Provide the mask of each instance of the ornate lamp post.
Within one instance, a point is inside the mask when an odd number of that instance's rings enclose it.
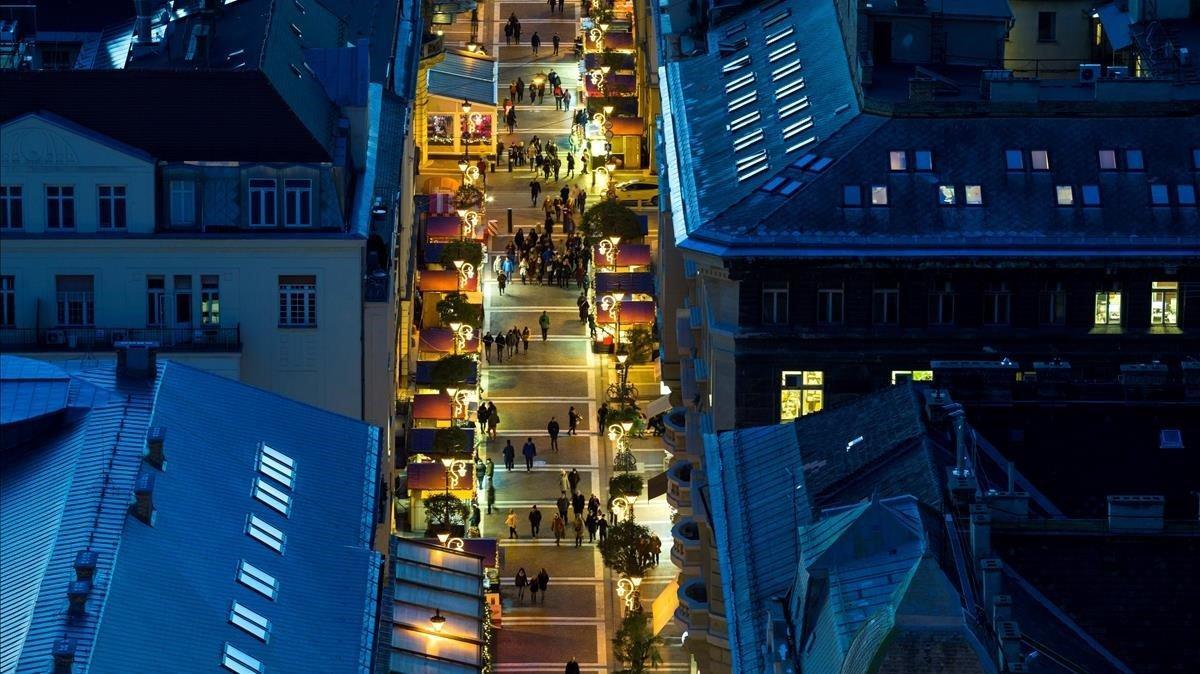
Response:
[[[609,438],[613,440],[617,449],[614,459],[614,469],[628,472],[636,469],[636,460],[629,446],[628,435],[633,425],[633,421],[625,421],[618,424],[610,425],[608,429]],[[613,500],[613,508],[628,509],[631,518],[633,504],[636,500],[636,495],[626,497],[618,497]]]
[[[451,322],[449,326],[453,334],[454,342],[454,355],[458,355],[460,349],[464,348],[473,336],[473,327],[459,322]]]
[[[463,115],[462,132],[460,135],[460,140],[463,147],[463,157],[459,164],[460,171],[465,172],[470,164],[466,132],[468,127],[469,117],[472,105],[469,101],[464,99],[460,106]]]
[[[619,350],[621,333],[620,316],[620,304],[624,297],[624,293],[620,292],[616,292],[601,297],[599,306],[615,318],[616,329],[614,335],[614,352]]]
[[[435,633],[441,633],[444,628],[446,622],[446,618],[440,614],[440,609],[435,609],[435,615],[429,618],[431,627]]]
[[[599,250],[613,270],[616,271],[616,263],[619,250],[619,244],[622,238],[618,236],[612,236],[601,240],[598,245]]]
[[[458,289],[462,291],[462,286],[475,276],[475,266],[463,260],[453,260],[453,263],[459,274],[458,279]]]

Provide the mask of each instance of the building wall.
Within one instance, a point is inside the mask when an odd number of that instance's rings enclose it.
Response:
[[[1006,44],[1006,68],[1019,70],[1021,76],[1034,76],[1029,70],[1035,68],[1038,77],[1072,79],[1077,77],[1077,64],[1091,61],[1094,47],[1092,37],[1092,9],[1095,3],[1076,0],[1011,0],[1010,6],[1014,16],[1014,22]],[[1040,12],[1053,12],[1055,17],[1054,40],[1039,41],[1039,16]],[[1047,61],[1043,63],[1033,63],[1038,59]]]

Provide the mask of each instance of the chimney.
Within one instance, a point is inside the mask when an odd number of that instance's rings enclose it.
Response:
[[[122,379],[155,379],[157,373],[156,362],[156,351],[159,345],[156,341],[124,341],[116,343],[117,367],[118,377]]]
[[[62,638],[54,641],[52,646],[53,666],[53,674],[70,674],[72,670],[76,651],[76,643],[74,639],[68,638]]]
[[[1001,559],[992,557],[977,561],[980,567],[982,595],[985,610],[991,607],[993,600],[1000,595],[1003,565]]]
[[[77,553],[74,564],[74,568],[76,573],[76,580],[89,581],[94,577],[98,559],[98,555],[95,551],[89,550],[83,550]]]
[[[992,520],[996,522],[1018,522],[1028,519],[1030,498],[1028,492],[1020,491],[1013,491],[999,492],[992,490],[984,497],[990,508]]]
[[[153,493],[155,474],[147,470],[138,475],[134,490],[134,503],[130,510],[134,516],[148,525],[153,525],[154,514]]]
[[[980,560],[988,557],[991,553],[990,531],[991,527],[991,516],[987,505],[979,504],[972,504],[970,508],[970,541],[973,560]]]
[[[1004,621],[996,624],[996,631],[999,644],[999,660],[1002,667],[1006,667],[1014,663],[1023,663],[1020,644],[1021,634],[1018,623],[1014,621]]]
[[[92,585],[90,581],[86,580],[71,581],[68,585],[67,594],[69,602],[68,613],[70,616],[77,617],[85,613],[87,599]]]
[[[152,25],[152,14],[156,3],[152,0],[134,0],[136,16],[134,27],[134,41],[136,45],[147,45],[153,42],[151,31]]]
[[[1012,595],[1000,594],[995,596],[993,606],[993,623],[998,624],[1004,621],[1011,619],[1012,609]]]
[[[162,471],[165,457],[163,447],[165,436],[165,428],[160,426],[153,426],[148,430],[146,441],[146,447],[143,456],[147,463]]]
[[[1165,499],[1162,495],[1110,495],[1107,497],[1109,529],[1115,532],[1150,532],[1163,531],[1163,523]]]

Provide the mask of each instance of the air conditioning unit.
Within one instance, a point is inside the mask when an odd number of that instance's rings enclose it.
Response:
[[[1111,66],[1106,69],[1106,77],[1109,79],[1129,79],[1130,75],[1128,67],[1120,66]]]
[[[988,81],[1009,81],[1014,79],[1014,71],[1010,70],[982,70],[982,79]]]
[[[66,344],[66,335],[64,331],[60,330],[51,330],[46,333],[46,342],[50,345],[62,345]]]
[[[1085,84],[1090,84],[1095,82],[1100,79],[1102,68],[1101,64],[1079,64],[1079,82]]]

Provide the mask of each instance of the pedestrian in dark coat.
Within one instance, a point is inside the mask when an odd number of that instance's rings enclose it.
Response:
[[[485,431],[487,424],[489,411],[487,407],[481,405],[477,410],[477,420],[481,432]]]
[[[607,403],[603,403],[597,412],[598,428],[598,432],[604,433],[606,429],[606,421],[609,413],[609,409]]]
[[[487,489],[487,514],[492,514],[493,509],[495,502],[495,491],[494,484],[489,482]]]
[[[573,656],[569,662],[566,665],[564,674],[580,674],[580,667],[578,663],[574,657]]]
[[[575,410],[574,406],[570,406],[568,414],[568,435],[577,435],[577,426],[580,416]]]
[[[585,499],[582,493],[575,493],[572,499],[572,507],[575,517],[580,519],[585,508]]]
[[[507,440],[507,444],[503,449],[503,453],[506,470],[510,471],[514,468],[515,449],[512,444],[511,440]]]
[[[531,530],[531,534],[533,538],[537,538],[539,533],[541,520],[542,520],[542,514],[535,503],[528,514],[528,518],[530,522]]]
[[[530,335],[530,331],[527,325],[522,329],[521,337],[523,344],[523,351],[527,354],[529,346]]]
[[[546,592],[550,578],[548,574],[544,568],[542,568],[537,577],[537,582],[542,595],[542,602],[544,603],[545,592]]]
[[[530,43],[533,55],[537,57],[540,44],[541,40],[536,30],[532,35],[530,39]]]
[[[539,195],[541,191],[541,183],[535,178],[529,182],[531,197],[531,206],[535,206]]]
[[[582,518],[578,515],[576,515],[573,526],[575,533],[575,547],[581,547],[582,543],[582,535],[584,527]]]
[[[589,513],[594,514],[598,513],[600,508],[600,502],[598,497],[593,493],[589,500],[587,505]]]
[[[527,574],[524,568],[522,566],[518,571],[514,579],[514,585],[517,589],[518,593],[517,600],[523,600],[525,588],[530,584]]]
[[[603,512],[599,512],[597,517],[598,523],[599,542],[602,543],[606,540],[608,521]]]
[[[529,437],[523,447],[522,451],[526,462],[527,472],[531,471],[533,463],[533,459],[536,454],[536,447],[531,437]]]
[[[561,495],[557,500],[556,503],[557,510],[564,520],[568,519],[568,510],[570,502],[567,496],[567,492],[562,490]]]
[[[551,444],[551,449],[556,452],[558,451],[558,437],[560,429],[559,423],[557,422],[555,417],[552,417],[547,425],[547,429]]]
[[[585,525],[589,535],[588,543],[594,542],[597,530],[598,524],[595,514],[589,514],[585,520]]]
[[[572,468],[567,477],[570,490],[573,495],[576,493],[578,485],[580,481],[580,475],[577,469]]]

